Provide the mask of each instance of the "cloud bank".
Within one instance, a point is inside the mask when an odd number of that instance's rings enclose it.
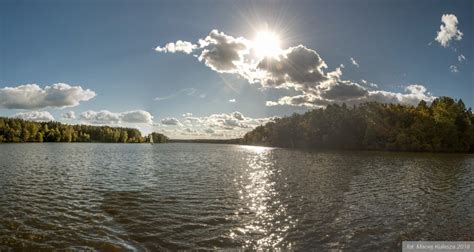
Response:
[[[69,112],[61,114],[61,117],[65,119],[76,119],[76,116],[74,111],[69,111]]]
[[[187,116],[181,122],[175,118],[165,118],[161,120],[161,125],[155,125],[155,131],[162,132],[173,138],[238,138],[243,136],[247,132],[258,126],[274,120],[274,117],[262,118],[253,118],[245,116],[241,113],[236,111],[231,113],[212,114],[208,116],[199,117]]]
[[[100,124],[104,125],[115,124],[138,123],[143,124],[152,124],[153,120],[153,116],[149,112],[141,110],[128,111],[124,112],[117,113],[111,112],[107,110],[95,111],[90,110],[84,112],[80,114],[80,118],[83,122],[91,124]]]
[[[46,86],[44,89],[36,84],[28,84],[15,87],[8,87],[0,88],[0,108],[13,109],[41,109],[49,107],[57,108],[72,107],[79,105],[81,101],[87,101],[96,96],[95,92],[88,89],[84,89],[80,86],[71,86],[68,84],[62,83],[58,83],[50,86]]]
[[[161,120],[161,123],[164,125],[179,125],[180,123],[178,119],[174,118],[165,118]]]
[[[301,94],[290,97],[286,96],[274,101],[266,101],[267,106],[285,105],[311,107],[323,107],[335,103],[357,104],[366,101],[374,101],[415,104],[423,99],[431,102],[434,98],[422,85],[410,85],[405,93],[398,93],[381,90],[375,90],[376,85],[367,86],[366,83],[359,83],[343,79],[341,66],[330,72],[326,63],[315,50],[299,45],[280,50],[277,55],[262,57],[257,57],[255,42],[242,37],[234,37],[213,29],[208,36],[199,40],[197,44],[187,42],[190,52],[182,50],[165,50],[170,43],[164,46],[155,48],[159,52],[176,52],[193,53],[199,60],[216,72],[235,74],[247,80],[250,84],[259,83],[263,88],[292,89],[297,91]],[[412,86],[422,87],[423,93],[412,93]],[[352,64],[358,66],[357,62],[351,57]],[[447,29],[453,28],[449,25]],[[180,44],[185,43],[181,40]]]
[[[54,117],[47,111],[31,111],[27,112],[23,112],[15,114],[13,117],[19,118],[24,120],[33,121],[54,121]]]

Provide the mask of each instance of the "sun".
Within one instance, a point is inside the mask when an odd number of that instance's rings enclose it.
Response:
[[[281,51],[280,44],[280,40],[278,36],[278,35],[273,32],[265,30],[266,31],[262,31],[258,32],[254,41],[254,46],[255,52],[257,56],[262,58],[267,57],[276,57]]]

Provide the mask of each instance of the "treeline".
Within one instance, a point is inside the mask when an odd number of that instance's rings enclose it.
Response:
[[[421,101],[416,107],[412,106],[396,104],[384,104],[372,102],[352,107],[344,105],[331,105],[323,109],[315,109],[301,115],[297,114],[277,120],[258,127],[244,136],[241,143],[248,144],[284,147],[339,149],[384,150],[440,152],[474,152],[474,116],[471,109],[467,109],[462,100],[457,100],[447,97],[436,98],[429,106],[425,101]]]
[[[152,137],[154,143],[166,143],[170,141],[170,139],[166,136],[163,134],[155,132],[153,132],[147,137]],[[149,139],[145,139],[146,142],[149,142]]]
[[[119,143],[141,143],[149,141],[149,136],[143,137],[138,129],[117,127],[82,125],[68,125],[53,121],[47,122],[35,122],[14,118],[4,118],[0,117],[0,143],[5,142],[11,143],[30,142],[96,142]],[[156,143],[168,142],[168,138],[160,133],[153,133],[153,137]]]

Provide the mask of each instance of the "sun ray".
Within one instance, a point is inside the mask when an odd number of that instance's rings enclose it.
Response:
[[[258,32],[254,41],[254,49],[257,56],[262,58],[265,57],[276,57],[281,52],[280,41],[280,40],[276,33],[273,32],[268,30],[265,30]]]

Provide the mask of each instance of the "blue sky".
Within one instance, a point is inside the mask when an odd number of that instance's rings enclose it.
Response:
[[[49,1],[16,1],[2,0],[0,4],[0,97],[0,116],[29,115],[31,119],[48,112],[56,120],[68,123],[115,124],[141,128],[145,133],[155,129],[180,138],[234,137],[275,116],[282,116],[335,102],[357,103],[367,99],[411,103],[420,98],[430,99],[435,96],[449,96],[463,99],[468,106],[474,106],[473,29],[473,1],[254,1],[87,1],[83,0]],[[311,78],[300,82],[290,78],[279,79],[274,71],[271,76],[254,78],[235,70],[238,69],[257,70],[244,62],[236,63],[236,69],[219,68],[211,58],[199,57],[206,50],[212,50],[221,45],[214,43],[202,48],[198,41],[210,36],[213,29],[228,42],[241,37],[251,47],[257,33],[268,30],[278,36],[282,59],[291,55],[321,60],[328,68],[321,68],[322,79]],[[435,40],[442,24],[441,17],[446,14],[453,14],[458,21],[456,29],[463,34],[449,38],[446,46]],[[185,41],[196,47],[191,53],[156,51],[179,40]],[[35,99],[34,95],[44,95],[45,87],[64,82],[68,86],[55,86],[47,91],[55,94]],[[16,88],[26,84],[35,84],[39,86],[15,90],[5,88]],[[360,95],[353,93],[335,96],[349,89]],[[280,56],[266,54],[277,62]],[[63,115],[71,111],[75,112],[73,116]],[[296,47],[301,44],[305,47],[297,51]],[[358,65],[351,63],[352,57]]]

